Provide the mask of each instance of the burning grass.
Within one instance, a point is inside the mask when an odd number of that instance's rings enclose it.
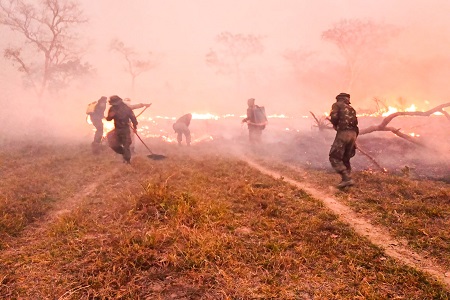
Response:
[[[95,159],[83,157],[89,149],[65,149],[63,154],[58,147],[48,150],[57,158],[73,155],[66,162],[73,174],[82,174],[93,180],[99,172],[111,172],[112,163],[118,169],[116,175],[108,177],[80,201],[79,206],[43,227],[36,234],[24,232],[8,239],[8,247],[0,251],[0,296],[7,298],[36,299],[50,298],[71,299],[231,299],[349,299],[362,298],[383,299],[399,297],[414,299],[447,299],[450,295],[443,287],[425,274],[401,264],[385,255],[383,251],[358,235],[354,231],[323,207],[322,203],[282,180],[263,175],[243,162],[218,153],[213,146],[180,149],[170,145],[161,147],[170,159],[156,162],[140,156],[134,158],[131,167],[121,164],[119,159],[108,153]],[[54,177],[46,178],[68,193],[55,198],[56,202],[71,196],[72,186],[80,181],[59,182],[56,167]],[[89,175],[80,162],[92,162]],[[44,206],[41,213],[49,213],[50,206]],[[14,189],[11,185],[11,199],[15,199]],[[42,186],[43,191],[53,191],[47,186]],[[21,176],[21,180],[27,181],[29,177]],[[49,160],[42,154],[42,161]],[[52,175],[51,168],[44,164]]]

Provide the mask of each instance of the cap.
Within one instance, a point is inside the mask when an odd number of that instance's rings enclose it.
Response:
[[[346,93],[341,93],[335,97],[337,98],[335,99],[344,98],[350,98],[350,94]]]
[[[122,102],[122,100],[119,96],[115,95],[111,96],[110,97],[109,104],[112,105],[116,105]]]

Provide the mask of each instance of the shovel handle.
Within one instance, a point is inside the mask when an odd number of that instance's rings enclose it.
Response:
[[[146,144],[137,133],[132,127],[132,129],[133,131],[139,139],[151,154],[154,154]]]

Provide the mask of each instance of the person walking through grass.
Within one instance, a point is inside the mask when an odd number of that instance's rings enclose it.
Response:
[[[93,154],[97,154],[100,152],[101,148],[101,143],[103,135],[103,121],[101,121],[105,118],[104,113],[106,109],[106,103],[107,97],[103,96],[96,102],[97,103],[93,102],[94,105],[95,103],[94,109],[88,113],[90,119],[92,123],[96,130],[95,132],[93,141],[91,145]]]
[[[334,170],[341,175],[342,181],[338,184],[338,188],[343,188],[355,184],[351,178],[351,168],[350,159],[355,155],[356,147],[356,140],[359,133],[358,122],[355,109],[350,104],[350,95],[346,93],[341,93],[336,96],[336,101],[332,106],[329,119],[336,131],[336,136],[329,153],[329,160]]]
[[[267,124],[267,118],[265,112],[265,108],[262,106],[255,105],[255,98],[251,98],[247,100],[248,109],[247,107],[247,114],[246,118],[242,120],[242,123],[247,123],[248,128],[249,132],[249,139],[252,144],[256,144],[261,142],[262,131],[264,130]]]
[[[131,157],[130,144],[131,146],[130,123],[131,121],[134,133],[136,132],[138,123],[136,118],[131,108],[127,106],[119,96],[115,95],[110,97],[109,102],[111,106],[108,112],[106,119],[108,121],[114,120],[114,131],[115,143],[113,146],[110,142],[110,147],[116,152],[122,155],[125,163],[130,164]],[[113,134],[109,133],[110,137]]]

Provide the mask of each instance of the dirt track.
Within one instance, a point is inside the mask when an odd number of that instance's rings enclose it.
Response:
[[[306,183],[301,183],[295,180],[289,178],[280,173],[276,172],[264,167],[244,155],[241,159],[245,161],[252,167],[267,175],[277,178],[283,177],[283,180],[295,186],[304,190],[315,198],[321,200],[325,205],[353,228],[359,234],[366,237],[374,244],[382,248],[390,256],[401,261],[407,265],[421,270],[428,273],[438,280],[446,285],[450,290],[450,271],[446,270],[429,259],[425,258],[424,255],[418,253],[406,247],[405,242],[394,239],[385,229],[378,226],[374,226],[364,219],[358,216],[347,206],[341,203],[330,195],[313,187]]]

